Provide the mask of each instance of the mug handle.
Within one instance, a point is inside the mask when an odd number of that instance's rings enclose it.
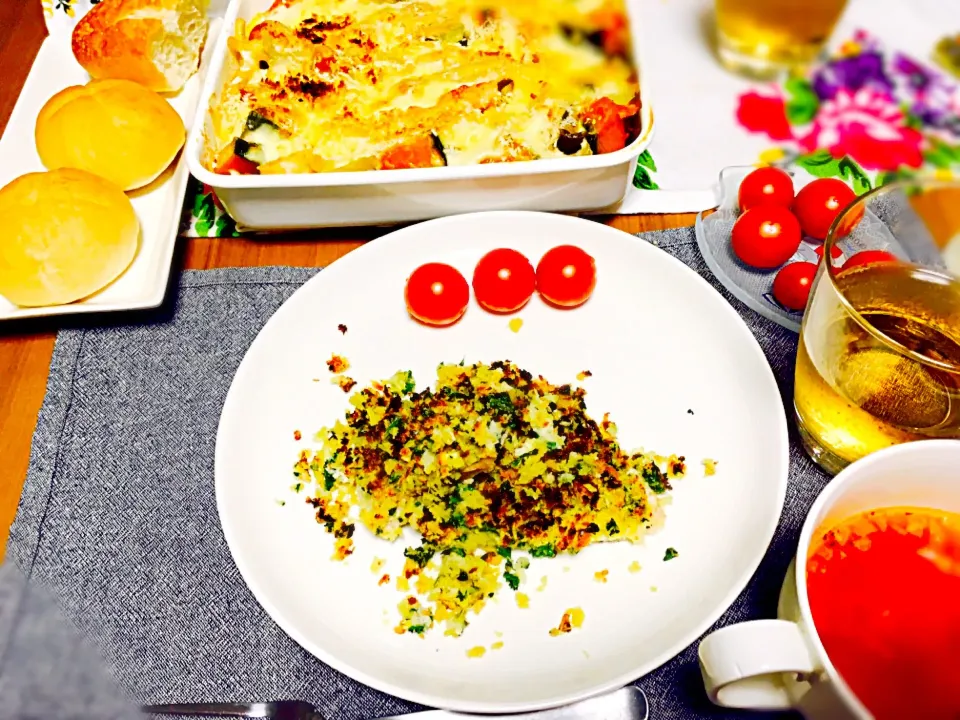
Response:
[[[782,674],[809,674],[819,669],[803,630],[796,622],[770,619],[745,622],[722,628],[706,636],[700,643],[698,652],[700,668],[707,693],[713,703],[725,707],[765,710],[779,710],[793,708],[794,702],[782,681]]]

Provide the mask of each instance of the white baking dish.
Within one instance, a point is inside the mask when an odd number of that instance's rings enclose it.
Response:
[[[636,64],[638,68],[641,104],[641,131],[639,137],[624,149],[608,154],[507,163],[398,170],[278,175],[222,175],[211,172],[201,165],[210,103],[223,85],[228,43],[238,17],[246,20],[268,8],[272,0],[231,0],[203,87],[197,116],[190,132],[186,150],[189,169],[198,180],[214,188],[225,207],[243,230],[268,230],[396,223],[485,210],[589,211],[617,204],[624,197],[635,170],[637,158],[652,141],[653,116],[641,65],[637,56],[638,20],[634,13],[629,15]]]

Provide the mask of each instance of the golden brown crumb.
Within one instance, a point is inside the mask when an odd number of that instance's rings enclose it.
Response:
[[[571,621],[574,628],[578,628],[582,626],[585,618],[585,613],[581,608],[577,607],[569,610],[571,617]]]
[[[302,434],[300,430],[295,430],[293,434],[294,435],[294,439],[297,441],[301,440],[302,436]]]
[[[558,627],[550,629],[549,634],[552,636],[556,636],[562,633],[568,633],[572,631],[572,626],[569,613],[565,611]]]
[[[332,373],[337,374],[345,372],[350,367],[348,359],[335,354],[327,361],[328,370]]]
[[[343,560],[353,553],[353,543],[348,539],[338,539],[335,543],[335,551],[333,557],[336,560]]]
[[[667,474],[670,479],[678,478],[683,476],[686,470],[685,457],[681,456],[671,455],[667,460]]]
[[[338,375],[331,379],[331,383],[338,385],[345,393],[349,393],[353,388],[357,384],[355,380],[345,375]]]
[[[603,583],[607,583],[607,578],[609,571],[608,569],[604,569],[593,574],[596,581]]]
[[[592,376],[592,372],[588,370],[584,370],[577,374],[577,379],[581,381]]]
[[[584,612],[580,607],[568,609],[563,615],[557,628],[553,628],[548,632],[552,636],[556,636],[560,634],[571,632],[573,628],[578,628],[582,626],[585,616]]]
[[[390,582],[390,578],[391,579],[389,574],[384,574],[380,579],[377,584],[381,586]]]

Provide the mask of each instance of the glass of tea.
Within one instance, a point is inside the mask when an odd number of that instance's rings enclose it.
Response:
[[[810,456],[831,475],[855,460],[884,447],[925,438],[960,438],[960,189],[960,185],[930,180],[895,183],[870,191],[840,213],[826,237],[822,261],[802,323],[796,367],[794,405],[801,438]]]
[[[739,73],[762,79],[774,78],[785,70],[811,63],[817,56],[843,12],[847,0],[716,0],[716,15],[718,54],[721,61],[727,68]]]

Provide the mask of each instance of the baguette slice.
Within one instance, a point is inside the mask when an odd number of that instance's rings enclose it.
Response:
[[[72,50],[78,62],[95,79],[107,78],[133,80],[157,92],[178,92],[198,68],[201,52],[208,28],[206,12],[207,0],[103,0],[89,11],[76,25],[72,37]]]

